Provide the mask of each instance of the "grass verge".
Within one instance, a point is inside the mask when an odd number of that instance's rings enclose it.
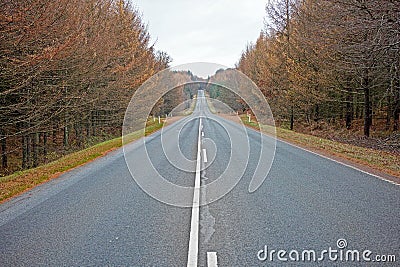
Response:
[[[210,98],[208,93],[205,93],[206,95],[205,94],[206,98],[206,102],[211,113],[215,114],[217,113],[215,108],[211,100],[210,102],[210,99],[212,98]]]
[[[188,116],[192,114],[195,108],[197,101],[197,95],[196,97],[192,99],[190,107],[184,112],[184,116]]]
[[[400,156],[396,154],[383,151],[346,144],[310,135],[299,133],[285,129],[280,128],[276,128],[276,134],[278,138],[310,150],[324,154],[333,156],[347,160],[356,164],[362,165],[387,174],[393,176],[400,178]],[[253,121],[249,122],[246,115],[240,116],[243,123],[248,126],[259,130],[259,126],[257,122]],[[261,125],[262,129],[268,132],[268,126]]]
[[[0,203],[5,201],[10,198],[30,189],[40,184],[55,178],[67,171],[83,165],[116,149],[122,146],[122,138],[119,137],[96,145],[88,148],[65,156],[57,160],[33,169],[17,172],[11,175],[0,178]],[[158,124],[158,121],[149,120],[146,125],[145,134],[146,136],[162,128],[163,123]],[[143,136],[143,129],[130,134],[127,138],[128,141],[135,141]]]

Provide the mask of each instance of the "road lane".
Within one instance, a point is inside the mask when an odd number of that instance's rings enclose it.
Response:
[[[270,139],[266,136],[260,137],[259,133],[251,129],[247,129],[251,150],[249,164],[242,179],[236,187],[221,200],[210,204],[204,212],[215,221],[211,238],[204,236],[200,239],[200,265],[205,267],[207,260],[207,251],[217,251],[219,266],[252,266],[279,265],[276,256],[274,261],[260,261],[256,254],[267,245],[271,249],[297,250],[314,249],[317,253],[329,247],[336,249],[336,241],[341,238],[347,239],[349,249],[370,250],[374,253],[393,254],[399,259],[400,224],[399,220],[400,208],[400,187],[338,163],[282,142],[278,141],[275,159],[270,172],[264,183],[256,192],[249,194],[248,187],[257,162],[261,138]],[[204,131],[206,136],[211,136],[219,149],[226,146],[224,138],[218,138],[222,134],[221,127],[212,124],[226,125],[232,123],[220,117],[208,114],[211,119]],[[293,266],[305,265],[330,266],[337,264],[345,266],[360,266],[359,262],[331,262],[326,259],[324,261],[311,263],[292,262]],[[224,163],[217,157],[215,162],[206,169],[208,179],[213,179],[219,176]]]
[[[187,208],[172,207],[155,200],[144,193],[134,181],[126,165],[122,149],[110,153],[100,159],[66,174],[55,180],[0,206],[0,266],[155,266],[181,266],[186,261],[188,248],[191,210]],[[193,186],[194,172],[184,172],[170,165],[162,152],[160,132],[148,137],[146,143],[149,155],[155,166],[168,179],[179,184]],[[195,150],[192,140],[196,140],[197,136],[192,134],[191,126],[196,126],[198,122],[194,119],[181,136],[182,152],[189,157]],[[128,145],[127,153],[135,153],[139,142]],[[174,134],[178,132],[174,124],[164,130]]]

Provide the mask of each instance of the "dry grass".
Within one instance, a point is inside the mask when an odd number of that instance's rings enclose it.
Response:
[[[339,157],[354,163],[369,167],[382,172],[393,176],[400,177],[400,156],[397,154],[384,151],[356,146],[350,144],[346,144],[318,137],[300,133],[280,128],[276,128],[276,134],[278,138],[300,146],[312,150],[312,151],[323,152],[323,154]],[[241,118],[244,124],[255,129],[259,129],[258,123],[254,121],[248,122],[246,115],[242,115]],[[268,126],[261,126],[264,131],[268,132]]]
[[[70,154],[48,164],[40,166],[36,168],[18,172],[8,176],[0,177],[0,203],[5,201],[34,187],[57,177],[65,172],[90,162],[122,146],[122,138],[120,137],[104,142],[103,142],[89,148]],[[159,130],[164,126],[171,124],[182,117],[162,119],[160,124],[157,120],[149,119],[146,123],[145,131],[139,130],[124,137],[124,143],[128,143],[136,140],[144,136],[147,136]],[[196,101],[193,101],[191,106],[185,111],[184,115],[190,115],[193,111],[195,107]]]
[[[36,168],[18,172],[11,175],[0,178],[0,203],[10,198],[34,187],[37,185],[55,178],[65,172],[90,162],[99,157],[103,156],[109,152],[114,150],[122,146],[122,138],[121,137],[100,143],[87,149],[70,154],[50,163]],[[148,135],[162,128],[163,124],[164,123],[158,124],[158,121],[154,122],[150,120],[146,123],[145,135]],[[143,130],[141,130],[130,134],[127,138],[128,142],[136,140],[143,136]]]

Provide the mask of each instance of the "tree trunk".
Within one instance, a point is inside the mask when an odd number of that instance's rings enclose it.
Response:
[[[290,130],[293,130],[294,128],[294,108],[292,105],[291,109],[290,120]]]
[[[25,135],[23,135],[21,139],[22,143],[22,169],[27,169],[28,167],[28,144],[27,136]]]
[[[80,123],[76,123],[74,127],[75,131],[75,134],[77,142],[77,146],[80,147],[82,146],[82,134],[81,125]]]
[[[365,80],[366,84],[364,84],[364,135],[368,137],[370,136],[370,130],[372,118],[371,115],[372,115],[371,112],[370,93],[370,89],[368,83],[368,79]]]
[[[64,148],[67,148],[69,144],[69,130],[67,125],[66,124],[63,128],[63,142]]]
[[[396,91],[394,104],[393,113],[393,119],[394,123],[393,127],[393,131],[397,131],[399,130],[400,104],[400,79],[398,79],[396,85],[397,89]]]
[[[33,149],[33,167],[37,167],[39,164],[39,145],[40,137],[38,132],[37,131],[34,135],[33,144],[32,143]]]
[[[7,147],[7,141],[5,133],[5,131],[1,129],[0,132],[1,146],[1,150],[2,166],[3,168],[7,168],[8,166]]]
[[[26,167],[29,168],[31,167],[31,137],[29,133],[27,136],[26,150],[27,158],[27,163]]]
[[[86,137],[87,139],[91,137],[91,120],[90,115],[88,119],[87,118],[86,129]]]
[[[52,135],[52,143],[55,144],[57,143],[57,125],[55,124],[53,124]]]
[[[346,102],[346,128],[349,129],[351,128],[351,124],[352,124],[354,110],[353,103],[353,95],[351,91],[347,93]]]
[[[390,128],[391,120],[392,111],[391,109],[392,105],[391,101],[391,97],[388,93],[387,98],[387,104],[386,121],[385,129],[387,132]]]
[[[43,156],[46,157],[47,155],[47,138],[48,134],[49,133],[45,132],[43,134]]]
[[[97,112],[93,111],[91,113],[91,119],[92,135],[95,136],[96,136],[97,132],[96,134],[96,118]]]
[[[358,104],[359,100],[358,94],[355,94],[355,98],[354,102],[355,104],[354,113],[354,117],[357,119],[361,118],[360,117],[360,113],[359,102]]]
[[[314,121],[318,122],[320,118],[320,113],[319,106],[317,103],[315,106],[315,112]]]

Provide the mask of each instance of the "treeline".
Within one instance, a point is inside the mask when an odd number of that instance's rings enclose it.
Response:
[[[121,0],[5,0],[0,3],[0,144],[1,157],[0,176],[8,174],[16,170],[30,168],[53,159],[65,153],[116,135],[120,134],[124,113],[128,103],[136,89],[147,79],[157,72],[167,67],[170,59],[166,53],[154,51],[146,26],[142,22],[140,14],[126,2]]]
[[[352,0],[270,0],[266,7],[266,25],[256,43],[248,46],[242,55],[237,67],[254,81],[264,93],[278,122],[285,124],[292,130],[296,123],[317,124],[322,121],[339,124],[350,129],[354,126],[355,120],[363,122],[362,133],[368,137],[376,125],[383,125],[382,131],[392,132],[399,130],[400,99],[400,2],[396,0],[372,0],[368,1]]]
[[[207,82],[206,90],[209,94],[210,98],[215,99],[223,103],[229,107],[233,111],[244,112],[249,108],[245,101],[238,96],[233,90],[229,89],[234,83],[238,88],[242,87],[237,84],[237,77],[236,70],[230,69],[221,69],[216,71],[216,72]],[[218,103],[219,102],[214,102],[214,105]]]
[[[167,70],[169,73],[163,80],[161,83],[164,88],[172,89],[159,100],[153,108],[150,115],[157,116],[163,116],[168,115],[177,108],[180,110],[189,108],[194,97],[199,89],[205,88],[205,83],[207,80],[199,77],[195,75],[190,71],[175,71]],[[183,85],[175,88],[175,84],[185,84]]]

